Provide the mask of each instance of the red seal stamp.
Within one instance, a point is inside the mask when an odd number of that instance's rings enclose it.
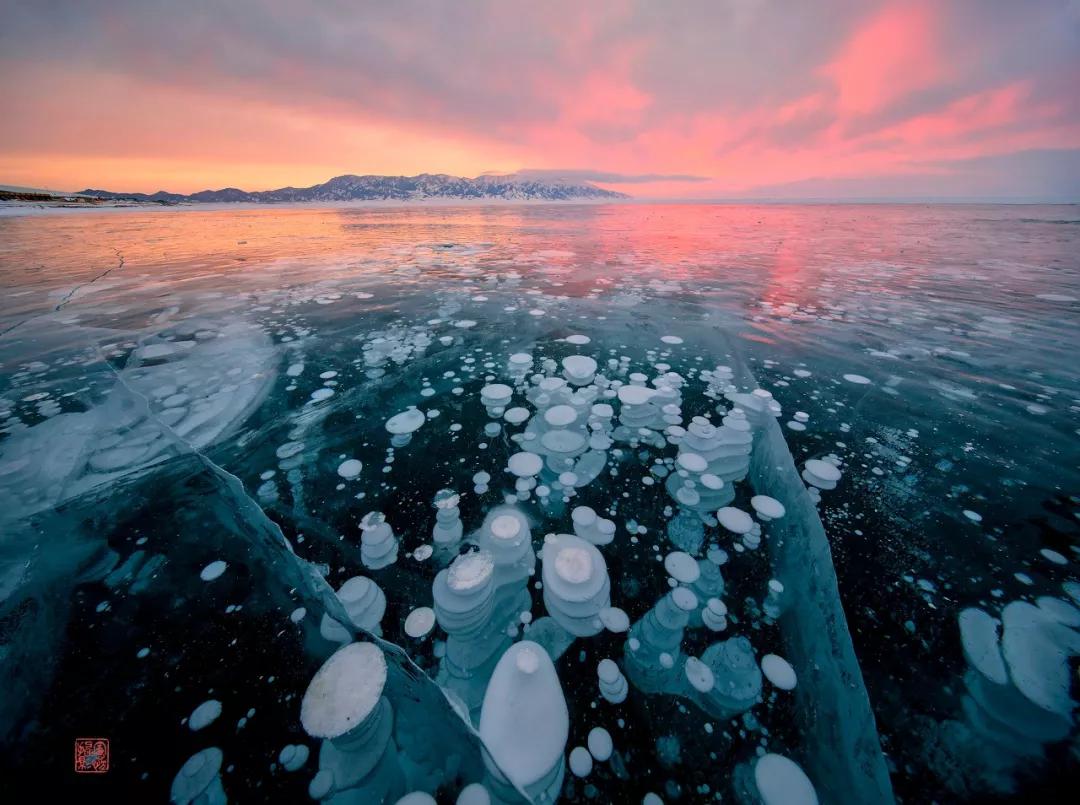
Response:
[[[92,774],[98,774],[108,772],[110,764],[109,739],[103,738],[76,738],[74,745],[74,769],[75,773]]]

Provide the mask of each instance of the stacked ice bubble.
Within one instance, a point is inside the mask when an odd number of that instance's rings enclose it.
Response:
[[[432,538],[436,546],[444,547],[457,543],[463,537],[463,527],[460,517],[460,495],[452,489],[443,489],[436,493],[434,503],[436,510],[436,523],[433,529]]]
[[[689,620],[689,614],[699,605],[696,597],[687,587],[677,587],[666,595],[639,621],[632,626],[625,647],[626,670],[635,686],[646,692],[675,692],[680,687],[676,680],[681,673],[682,645],[685,629]]]
[[[423,425],[426,420],[424,413],[415,408],[411,408],[390,418],[385,424],[385,428],[392,435],[391,444],[395,447],[404,447],[411,441],[413,433]]]
[[[598,665],[597,672],[599,680],[599,689],[602,696],[608,701],[614,704],[619,704],[627,698],[629,688],[626,678],[622,673],[615,661],[608,659],[603,659]]]
[[[616,527],[613,521],[598,516],[594,510],[587,506],[579,506],[574,509],[571,516],[575,535],[596,545],[601,546],[611,543],[614,538]]]
[[[387,679],[386,660],[381,649],[372,643],[352,643],[341,648],[326,661],[312,679],[301,702],[301,722],[308,735],[323,741],[319,756],[319,770],[309,784],[309,795],[314,799],[335,799],[346,792],[355,801],[379,802],[391,801],[405,793],[405,782],[392,736],[394,715],[390,704],[383,694]]]
[[[479,550],[459,555],[447,568],[438,573],[432,586],[435,614],[440,627],[447,633],[446,650],[439,670],[438,681],[456,695],[471,712],[479,707],[489,675],[499,655],[510,640],[494,621],[496,593],[494,556],[488,550]]]
[[[494,508],[489,512],[475,537],[476,544],[491,554],[494,564],[494,581],[496,589],[496,609],[501,612],[523,612],[529,609],[530,600],[525,585],[534,571],[536,559],[528,520],[516,507],[506,505]]]
[[[592,636],[604,629],[598,613],[610,605],[610,583],[604,558],[592,543],[573,535],[557,534],[546,538],[542,555],[543,563],[544,603],[550,615],[567,631],[578,636]]]
[[[320,626],[320,633],[328,640],[341,643],[352,642],[354,630],[365,630],[376,635],[381,635],[381,621],[386,609],[387,602],[384,592],[375,582],[368,578],[358,576],[349,579],[338,589],[336,593],[351,621],[351,629],[331,618],[329,614],[324,612]]]
[[[364,566],[372,570],[378,570],[396,562],[398,554],[398,542],[384,514],[376,511],[368,512],[362,519],[360,525],[362,531],[361,542],[361,560]]]

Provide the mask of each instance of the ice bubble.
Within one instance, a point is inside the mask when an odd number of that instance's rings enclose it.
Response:
[[[664,805],[663,799],[658,795],[652,792],[647,792],[642,800],[642,805]]]
[[[723,527],[732,532],[740,535],[750,532],[754,525],[753,520],[750,515],[738,508],[727,506],[718,510],[716,515],[719,522]]]
[[[421,791],[416,791],[405,795],[397,800],[394,805],[437,805],[436,800],[428,793]]]
[[[305,363],[294,363],[289,366],[286,371],[286,375],[290,377],[296,377],[303,373],[305,367]]]
[[[303,767],[309,758],[310,752],[308,746],[301,744],[289,744],[284,747],[279,754],[279,762],[287,772],[294,772]]]
[[[670,335],[666,335],[661,337],[661,341],[666,344],[674,345],[678,345],[683,343],[683,339],[681,337]]]
[[[858,374],[844,374],[843,379],[853,384],[862,385],[870,384],[870,379]]]
[[[841,472],[834,464],[818,459],[809,459],[804,464],[803,479],[811,485],[819,489],[829,490],[834,489],[841,476]]]
[[[492,384],[484,386],[481,390],[481,399],[495,405],[506,403],[512,396],[513,390],[510,386],[503,384]]]
[[[711,668],[705,663],[697,657],[688,657],[685,664],[684,671],[687,679],[692,687],[699,692],[703,693],[707,693],[713,689],[715,685],[715,678]]]
[[[613,752],[613,741],[609,732],[602,727],[595,727],[588,733],[587,742],[588,749],[593,758],[600,762],[605,762],[610,758]]]
[[[515,425],[520,424],[529,419],[530,413],[528,409],[523,407],[513,407],[508,409],[504,412],[503,417],[508,423]]]
[[[457,799],[455,805],[491,805],[491,798],[486,788],[481,783],[472,783],[463,788],[459,794]]]
[[[543,468],[543,459],[537,454],[530,452],[518,452],[509,457],[508,468],[512,474],[522,478],[531,477],[539,474]]]
[[[494,572],[494,560],[490,552],[481,550],[459,555],[450,566],[446,578],[447,586],[456,593],[464,593],[478,588],[486,584]]]
[[[404,627],[405,633],[410,637],[416,639],[426,636],[432,629],[435,623],[435,614],[433,609],[429,607],[418,607],[410,612],[405,620]]]
[[[569,757],[569,765],[572,772],[575,776],[585,778],[592,772],[593,759],[589,751],[584,747],[578,746],[571,751]]]
[[[978,523],[982,521],[982,516],[978,513],[971,510],[963,510],[962,514],[968,519],[973,522]]]
[[[220,715],[222,711],[222,704],[219,700],[211,699],[204,702],[194,709],[190,715],[188,721],[188,727],[193,731],[197,731],[203,729],[217,719]]]
[[[793,667],[783,658],[774,654],[765,654],[761,660],[761,669],[765,676],[774,686],[785,691],[794,689],[798,680]]]
[[[572,406],[566,405],[555,405],[544,412],[544,419],[546,423],[554,427],[559,428],[565,427],[573,423],[577,418],[577,412]]]
[[[1058,552],[1048,548],[1040,549],[1040,554],[1046,559],[1051,562],[1058,565],[1064,565],[1069,562],[1065,556]]]
[[[598,367],[595,360],[587,356],[573,355],[563,359],[562,364],[565,378],[576,385],[583,385],[592,381]]]
[[[586,581],[592,573],[591,555],[583,548],[570,546],[560,549],[556,556],[554,565],[557,575],[565,581],[571,584],[580,584]]]
[[[708,466],[706,459],[700,455],[690,452],[680,452],[677,457],[677,462],[681,468],[693,473],[704,473]]]
[[[426,420],[425,415],[414,407],[403,412],[396,414],[386,421],[385,427],[388,432],[394,435],[404,435],[411,434],[423,425]]]
[[[387,677],[387,663],[382,651],[376,644],[363,642],[346,645],[333,654],[316,673],[304,694],[301,705],[301,722],[306,732],[313,737],[331,739],[342,736],[364,721],[373,711],[381,698]]]
[[[321,388],[311,393],[310,398],[313,402],[319,402],[328,399],[334,395],[334,390],[330,388]]]
[[[626,405],[642,405],[649,402],[657,392],[643,386],[629,385],[624,385],[619,387],[617,394],[620,401]]]
[[[606,607],[599,612],[599,617],[601,622],[608,631],[615,633],[622,633],[627,631],[630,626],[630,622],[629,617],[625,611],[616,607]]]
[[[669,575],[677,581],[684,584],[691,584],[700,577],[700,569],[696,559],[689,554],[681,551],[675,551],[666,556],[664,562],[665,568]]]
[[[537,643],[526,640],[512,645],[498,661],[484,695],[479,724],[479,733],[485,747],[499,769],[518,787],[525,788],[545,778],[562,762],[569,731],[569,716],[565,698],[553,663],[545,649]]]
[[[568,343],[575,345],[585,345],[589,343],[591,339],[587,336],[578,334],[574,334],[566,337],[564,340]]]
[[[328,769],[320,769],[315,775],[309,784],[308,791],[310,798],[314,800],[319,800],[325,798],[333,788],[334,782],[333,772]]]
[[[786,511],[784,506],[777,499],[764,495],[756,495],[751,498],[751,505],[761,520],[766,521],[782,518]]]
[[[220,783],[219,774],[223,760],[223,753],[218,747],[209,747],[196,753],[189,758],[177,773],[172,783],[170,794],[170,802],[176,805],[188,805],[197,801],[204,801],[208,803],[224,803],[226,799]]]
[[[764,805],[817,805],[818,799],[813,785],[801,768],[791,760],[778,754],[768,753],[761,757],[754,766],[754,781]]]
[[[200,573],[200,577],[203,581],[207,582],[215,580],[222,576],[227,568],[227,563],[221,560],[217,560],[205,566]]]
[[[341,463],[337,468],[337,472],[340,477],[347,479],[354,479],[361,473],[362,467],[362,462],[356,459],[348,459]]]
[[[1071,713],[1074,703],[1069,695],[1071,680],[1069,657],[1080,653],[1080,635],[1059,622],[1045,610],[1023,601],[1013,601],[1002,610],[1002,653],[1013,683],[1026,698],[1045,710],[1067,716]]]

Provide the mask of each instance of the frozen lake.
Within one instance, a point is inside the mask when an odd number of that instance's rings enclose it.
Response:
[[[1,790],[113,791],[146,802],[390,802],[423,791],[442,802],[915,802],[1037,798],[1080,782],[1074,698],[1080,642],[1080,208],[1074,206],[714,205],[626,204],[76,211],[0,218],[0,669]],[[109,772],[94,777],[71,774],[71,742],[84,736],[110,739]]]

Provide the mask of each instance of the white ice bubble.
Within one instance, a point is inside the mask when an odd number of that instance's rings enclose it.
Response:
[[[301,705],[301,722],[306,732],[313,737],[332,739],[342,736],[361,723],[371,714],[381,697],[387,678],[387,664],[382,650],[374,644],[365,642],[346,645],[333,654],[315,674],[304,695]]]
[[[347,459],[340,464],[337,469],[338,476],[348,480],[358,477],[362,470],[362,461],[355,459]]]
[[[601,622],[608,631],[615,633],[623,633],[629,630],[630,622],[629,617],[625,611],[616,607],[607,607],[599,611],[599,617]]]
[[[746,534],[752,530],[754,523],[750,515],[737,508],[728,506],[722,508],[717,511],[717,518],[720,524],[726,529],[737,534]]]
[[[538,455],[534,453],[525,451],[516,453],[509,458],[508,467],[511,473],[522,478],[535,476],[540,473],[543,467],[543,459]]]
[[[385,427],[388,432],[394,435],[400,435],[411,434],[423,425],[426,420],[425,415],[419,410],[412,408],[391,417],[385,422]]]
[[[455,805],[491,805],[491,798],[489,793],[485,787],[479,783],[471,783],[463,788],[459,794],[457,799]]]
[[[782,690],[791,690],[796,687],[797,679],[794,669],[786,659],[774,654],[765,654],[761,660],[761,668],[764,675],[773,685]]]
[[[681,337],[670,335],[665,335],[660,338],[663,343],[673,345],[678,345],[683,343],[683,339]]]
[[[433,629],[435,622],[435,614],[433,609],[429,607],[418,607],[410,612],[405,620],[404,627],[405,633],[410,637],[417,639],[425,636]]]
[[[782,518],[786,511],[784,506],[777,499],[764,495],[756,495],[751,498],[751,505],[762,520],[770,520]]]
[[[200,573],[200,578],[206,582],[212,581],[217,579],[224,573],[227,568],[227,563],[221,560],[217,560],[205,566]]]
[[[856,374],[844,374],[843,379],[851,383],[859,385],[865,385],[871,383],[870,379],[864,376]]]

